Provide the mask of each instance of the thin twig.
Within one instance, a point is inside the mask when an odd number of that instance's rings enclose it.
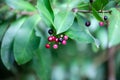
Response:
[[[94,11],[88,10],[80,10],[76,8],[73,8],[72,11],[76,13],[76,12],[80,13],[78,12],[83,13],[92,13]],[[100,10],[96,12],[100,13],[111,13],[113,11],[109,10]]]

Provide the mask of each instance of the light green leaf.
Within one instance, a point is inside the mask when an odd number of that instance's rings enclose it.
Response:
[[[31,11],[35,10],[35,7],[28,2],[29,1],[19,0],[5,0],[5,1],[7,4],[8,5],[12,8],[14,9],[21,10]]]
[[[18,64],[24,64],[32,59],[34,50],[38,48],[40,39],[39,37],[36,37],[34,29],[37,25],[38,21],[39,23],[40,17],[37,15],[33,15],[35,16],[32,16],[25,21],[17,33],[15,37],[14,44],[14,54],[15,60],[16,60]]]
[[[83,29],[78,28],[80,27],[82,26],[80,26],[76,23],[77,24],[74,23],[70,29],[66,32],[66,36],[67,35],[72,39],[77,41],[81,43],[90,43],[94,42],[94,39],[90,36],[88,31]]]
[[[103,20],[96,10],[94,9],[96,8],[92,7],[92,12],[96,19],[100,21],[104,21]]]
[[[54,16],[52,9],[50,8],[50,11],[48,7],[50,7],[50,5],[49,6],[46,4],[49,4],[45,1],[47,0],[43,1],[45,0],[38,0],[37,3],[37,8],[41,17],[48,26],[52,25],[50,24],[54,25],[53,22],[53,14]]]
[[[108,31],[109,43],[109,47],[110,47],[120,44],[120,39],[118,38],[120,34],[120,30],[119,32],[120,28],[120,12],[116,9],[114,8],[110,10],[112,10],[111,18],[110,16],[109,20],[109,24]]]
[[[13,56],[12,45],[14,37],[16,34],[16,33],[21,26],[25,20],[27,18],[22,18],[22,19],[15,21],[17,22],[12,23],[10,27],[5,34],[3,38],[1,49],[1,57],[2,61],[6,68],[10,70],[12,68],[14,59],[11,59],[11,56]]]
[[[54,26],[57,32],[57,34],[59,34],[66,31],[70,28],[73,23],[74,19],[74,14],[72,12],[68,11],[62,11],[57,14],[56,15],[54,21],[54,25],[56,26]]]
[[[8,26],[8,23],[3,23],[5,24],[0,25],[0,41],[1,41],[4,35],[6,30],[7,30]]]

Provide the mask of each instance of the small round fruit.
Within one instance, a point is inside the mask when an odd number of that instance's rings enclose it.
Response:
[[[68,36],[65,35],[64,38],[64,40],[68,40]]]
[[[54,49],[57,49],[58,47],[57,43],[56,45],[55,43],[53,46]]]
[[[52,36],[52,41],[55,41],[56,39],[56,37],[54,36]]]
[[[65,35],[61,34],[60,37],[63,37]]]
[[[48,32],[50,35],[54,33],[55,32],[51,29],[49,29]]]
[[[100,27],[101,26],[104,26],[104,22],[99,22]]]
[[[58,41],[61,42],[63,41],[63,38],[59,37],[61,38],[58,38]]]
[[[66,40],[63,40],[62,43],[64,45],[68,44],[67,43]]]
[[[104,16],[104,17],[105,22],[108,18],[107,16]]]
[[[55,42],[58,42],[59,41],[57,37],[55,40]]]
[[[91,25],[90,21],[88,21],[84,24],[88,27]]]
[[[48,39],[49,42],[52,42],[53,40],[52,36],[49,36]]]
[[[72,10],[75,14],[76,12],[77,14],[78,10],[77,8],[73,8]]]
[[[46,44],[45,46],[46,48],[50,48],[50,44]]]
[[[89,0],[90,3],[93,3],[93,0]]]

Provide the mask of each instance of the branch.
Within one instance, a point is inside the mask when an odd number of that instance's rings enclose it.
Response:
[[[83,13],[92,13],[94,11],[88,10],[80,10],[76,8],[73,8],[72,11],[76,13],[78,12]],[[113,11],[109,10],[100,10],[96,12],[100,13],[111,13]]]

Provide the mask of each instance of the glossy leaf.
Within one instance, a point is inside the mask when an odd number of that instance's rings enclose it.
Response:
[[[8,5],[12,8],[14,9],[21,10],[31,11],[35,10],[35,7],[28,2],[23,0],[5,0],[5,1],[7,4]]]
[[[109,40],[109,47],[115,46],[116,45],[120,43],[120,39],[118,39],[118,38],[120,34],[120,30],[119,32],[120,28],[119,26],[120,24],[120,13],[117,9],[113,8],[112,10],[112,14],[109,20],[108,34]]]
[[[109,0],[95,0],[95,2],[91,5],[97,10],[101,10],[108,4]]]
[[[14,52],[15,60],[16,60],[18,64],[23,64],[31,60],[32,59],[34,50],[38,48],[40,39],[39,37],[36,37],[34,30],[34,26],[35,28],[38,22],[39,22],[40,18],[38,15],[35,15],[31,17],[25,21],[17,33],[14,41]]]
[[[58,15],[57,13],[55,17],[54,24],[56,26],[54,26],[57,32],[57,34],[58,34],[62,33],[66,31],[70,28],[73,23],[74,19],[74,14],[72,12],[68,11],[62,11],[58,13]]]
[[[92,7],[92,12],[96,19],[100,21],[104,21],[103,20],[96,10],[94,9],[96,8]]]
[[[42,32],[39,28],[38,30],[38,26],[35,30],[36,30],[36,34],[40,37],[41,37],[40,45],[38,50],[37,50],[35,55],[37,59],[38,60],[34,63],[36,63],[33,67],[35,71],[36,71],[38,75],[40,80],[49,80],[50,78],[51,71],[50,73],[51,70],[51,66],[52,64],[51,61],[52,63],[52,58],[51,54],[50,49],[46,49],[45,46],[46,43],[48,42],[43,31],[43,34]]]
[[[53,22],[54,15],[52,10],[50,6],[50,3],[48,2],[49,3],[45,2],[50,0],[38,0],[37,3],[37,8],[41,17],[45,23],[49,26],[52,25],[50,24],[54,25]]]
[[[90,43],[94,42],[94,39],[90,36],[88,31],[86,29],[86,31],[82,29],[80,29],[78,24],[76,23],[77,24],[73,24],[71,28],[66,32],[66,36],[67,34],[70,38],[75,40],[81,43]]]
[[[8,26],[8,23],[3,23],[5,24],[0,25],[0,41],[1,41],[4,35],[6,30],[7,30]]]
[[[5,34],[3,38],[1,49],[1,58],[3,63],[7,69],[11,69],[13,65],[13,59],[11,59],[12,54],[13,55],[12,47],[13,43],[12,45],[13,41],[13,40],[18,30],[21,26],[25,20],[27,18],[22,18],[22,19],[15,21],[17,22],[12,23],[10,27]]]

